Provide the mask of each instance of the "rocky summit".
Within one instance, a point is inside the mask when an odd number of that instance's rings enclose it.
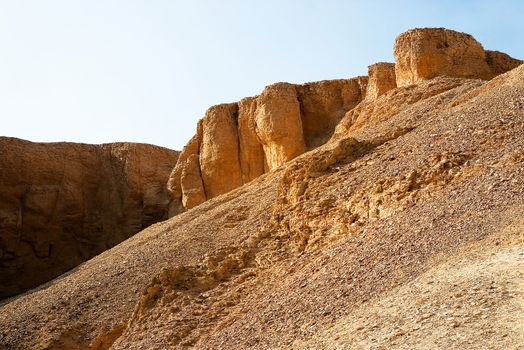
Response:
[[[265,88],[260,95],[209,108],[196,127],[196,133],[180,153],[148,145],[114,144],[97,146],[72,144],[37,144],[10,138],[0,139],[0,278],[3,301],[0,307],[0,349],[503,349],[521,349],[524,337],[524,64],[504,53],[486,50],[470,35],[441,28],[423,28],[400,33],[393,46],[395,62],[370,64],[367,76],[302,84],[276,83]]]

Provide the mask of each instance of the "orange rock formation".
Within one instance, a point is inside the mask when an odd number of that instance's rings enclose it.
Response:
[[[197,127],[197,133],[183,149],[169,179],[172,218],[148,228],[39,289],[0,305],[0,349],[272,349],[421,348],[468,349],[491,348],[518,349],[523,343],[524,273],[524,65],[505,54],[485,50],[469,35],[442,29],[415,29],[399,36],[395,46],[396,67],[385,63],[369,66],[369,77],[295,85],[280,83],[267,87],[260,96],[210,108]],[[37,190],[25,206],[42,213],[51,211]],[[67,221],[76,207],[69,204],[59,217]],[[105,180],[121,181],[118,170]],[[14,157],[7,165],[21,166]],[[106,212],[113,215],[112,201]],[[17,170],[8,177],[15,182]]]
[[[396,64],[395,66],[397,86],[401,87],[439,76],[446,76],[467,78],[490,79],[497,75],[517,67],[522,62],[498,52],[484,50],[481,44],[474,39],[471,35],[442,28],[425,28],[423,29],[412,29],[398,36],[395,43],[394,52]]]
[[[171,209],[171,216],[179,213],[185,209],[179,205],[187,195],[181,186],[183,169],[188,166],[187,162],[190,155],[198,155],[203,192],[196,180],[198,189],[188,188],[192,196],[198,191],[197,199],[184,207],[188,209],[206,200],[228,192],[283,164],[299,155],[324,143],[331,137],[337,124],[345,114],[363,100],[366,94],[367,78],[362,77],[346,80],[324,81],[299,85],[280,83],[267,86],[260,96],[246,98],[237,103],[214,106],[207,111],[205,116],[199,123],[196,134],[183,149],[180,157],[169,179],[168,187],[174,200]],[[197,166],[192,163],[192,170]]]
[[[65,272],[156,222],[167,218],[169,199],[165,186],[168,176],[178,157],[178,153],[167,149],[151,145],[119,143],[102,145],[91,145],[67,143],[34,143],[12,138],[0,138],[0,298],[13,295],[37,286]]]
[[[396,63],[377,63],[368,67],[369,76],[343,80],[324,81],[297,85],[286,83],[279,83],[267,86],[260,96],[246,98],[237,103],[211,107],[199,124],[197,133],[184,149],[178,163],[170,177],[168,186],[173,198],[171,216],[238,187],[300,155],[327,142],[337,128],[338,135],[351,127],[353,131],[368,123],[367,116],[372,113],[375,119],[393,109],[412,103],[416,100],[431,97],[429,92],[413,95],[406,91],[407,103],[398,105],[384,99],[382,104],[372,102],[397,87],[404,87],[442,76],[462,78],[490,79],[516,67],[523,62],[498,51],[487,51],[470,35],[441,28],[411,29],[397,37],[394,49]],[[189,205],[179,206],[185,195],[180,185],[182,173],[188,154],[197,154],[203,186],[203,192],[197,180],[197,189],[188,189],[193,197],[197,191],[196,200],[189,201]],[[431,89],[432,93],[442,92],[443,85],[452,84],[448,81]],[[195,164],[191,164],[193,174],[197,173]],[[345,122],[338,124],[346,114]]]

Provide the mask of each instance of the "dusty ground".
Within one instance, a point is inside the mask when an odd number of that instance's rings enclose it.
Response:
[[[522,214],[524,210],[524,65],[508,73],[487,83],[476,80],[452,80],[449,89],[403,104],[401,109],[382,110],[378,119],[369,111],[370,125],[341,136],[243,187],[209,201],[173,219],[157,224],[35,291],[6,302],[0,309],[0,349],[162,349],[166,348],[229,349],[340,348],[370,349],[389,348],[499,348],[522,349],[522,289],[523,267]],[[392,90],[375,101],[377,106],[406,101],[406,90]],[[410,89],[431,89],[432,82]]]
[[[376,299],[362,305],[349,316],[338,320],[331,326],[310,338],[298,341],[292,347],[298,349],[438,349],[449,348],[472,349],[497,349],[501,348],[524,349],[524,222],[509,226],[488,239],[466,246],[454,256],[437,259],[445,261],[423,273],[413,281],[385,293]],[[520,217],[523,213],[514,213]]]

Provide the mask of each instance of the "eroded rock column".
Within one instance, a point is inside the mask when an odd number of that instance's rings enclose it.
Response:
[[[239,146],[237,122],[238,114],[238,104],[234,103],[230,104],[224,104],[211,107],[207,112],[203,120],[202,130],[203,130],[200,154],[200,167],[207,200],[230,191],[242,185],[242,175],[239,158]]]
[[[240,163],[242,175],[242,181],[244,184],[249,182],[261,175],[267,170],[267,164],[265,164],[265,158],[263,146],[256,132],[256,121],[257,99],[255,96],[242,99],[239,103],[238,126],[240,154]]]
[[[256,113],[256,131],[262,143],[267,163],[269,170],[274,169],[289,160],[303,153],[305,149],[300,112],[300,105],[297,98],[297,93],[294,85],[286,83],[278,83],[266,87],[258,99],[258,105]]]
[[[190,209],[206,201],[207,199],[202,179],[199,161],[199,155],[193,154],[185,161],[181,176],[182,203],[185,208]]]
[[[380,62],[372,65],[368,66],[368,76],[369,78],[367,87],[366,100],[373,100],[384,94],[389,91],[397,87],[396,81],[395,70],[395,64],[393,63]]]

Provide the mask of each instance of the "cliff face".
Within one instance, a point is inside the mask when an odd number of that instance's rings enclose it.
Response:
[[[367,100],[374,100],[389,91],[397,87],[396,82],[395,68],[395,64],[391,63],[381,62],[382,63],[377,63],[368,67],[368,73],[369,79],[366,97]]]
[[[440,29],[411,30],[395,47],[396,65],[381,63],[369,67],[369,77],[298,85],[280,83],[267,87],[260,96],[245,98],[239,102],[212,107],[198,124],[196,133],[181,153],[169,179],[171,213],[181,214],[148,228],[43,287],[0,306],[0,348],[13,349],[272,349],[409,348],[517,348],[523,343],[522,324],[524,248],[524,65],[488,81],[484,80],[521,62],[501,53],[485,51],[487,68],[471,69],[461,57],[466,54],[478,68],[484,66],[471,36]],[[114,154],[110,146],[93,149],[91,157],[74,147],[60,153],[39,152],[42,162],[11,157],[0,164],[25,170],[9,170],[12,186],[6,186],[5,199],[18,176],[42,166],[38,172],[63,185],[62,172],[73,178],[97,168],[102,178],[90,178],[83,192],[62,191],[70,197],[94,195],[105,198],[107,191],[96,192],[98,188],[120,188],[116,184],[127,182],[128,173],[120,171],[123,154],[116,162],[96,154]],[[3,215],[1,223],[32,222],[36,219],[18,220],[34,212],[62,212],[53,219],[63,223],[79,210],[69,201],[41,205],[54,193],[48,191],[43,199],[31,188],[12,198],[25,210]],[[126,202],[118,192],[99,202],[97,215],[107,214],[106,220],[114,220]],[[420,37],[436,41],[420,50]],[[139,211],[129,220],[137,227]],[[417,55],[439,48],[440,54]],[[45,164],[60,164],[46,171]],[[15,146],[9,153],[20,153]],[[444,34],[447,46],[441,43]]]
[[[299,85],[279,83],[268,86],[259,96],[246,98],[237,103],[214,106],[207,111],[205,117],[199,122],[196,134],[184,148],[178,161],[169,179],[168,188],[172,194],[171,216],[193,207],[207,200],[228,192],[251,181],[261,175],[278,167],[297,156],[326,142],[332,135],[336,126],[345,114],[365,98],[367,86],[367,78],[361,77],[348,80],[324,81]],[[191,174],[191,180],[186,180],[187,174]]]
[[[41,289],[0,306],[0,348],[17,349],[342,349],[358,343],[364,348],[404,349],[409,348],[517,348],[522,342],[522,275],[524,244],[524,133],[524,65],[490,81],[443,77],[392,90],[373,101],[367,101],[360,115],[373,122],[363,127],[347,130],[319,147],[250,182],[240,190],[231,191],[161,223],[152,226]],[[186,157],[193,168],[197,156]]]
[[[350,130],[355,130],[414,103],[457,86],[451,81],[441,81],[422,91],[412,94],[409,86],[441,76],[460,78],[490,79],[519,65],[523,62],[498,51],[486,51],[471,35],[440,28],[412,29],[398,36],[394,47],[395,63],[381,62],[368,66],[368,76],[344,80],[323,81],[299,85],[284,83],[271,84],[258,96],[246,98],[237,103],[212,106],[199,123],[196,134],[185,147],[178,162],[169,179],[168,188],[172,195],[170,216],[178,214],[207,200],[228,192],[242,185],[298,156],[327,142],[336,130],[337,136]],[[399,92],[397,96],[381,97],[392,90]],[[198,156],[198,164],[195,158],[188,162],[190,155]],[[184,168],[190,179],[185,179]],[[373,113],[373,121],[367,119]],[[375,103],[380,98],[381,102]]]
[[[0,268],[0,297],[7,297],[34,287],[57,276],[99,253],[115,245],[152,224],[166,218],[169,198],[165,185],[170,172],[178,157],[178,153],[164,148],[149,145],[118,143],[98,146],[68,143],[36,143],[10,138],[0,138]]]

